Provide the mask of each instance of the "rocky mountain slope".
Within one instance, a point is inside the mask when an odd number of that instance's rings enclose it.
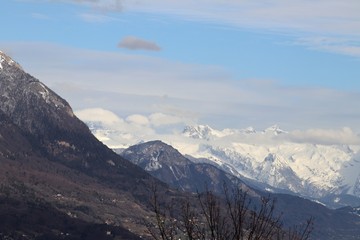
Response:
[[[144,234],[146,229],[143,223],[145,215],[151,217],[152,213],[149,209],[149,197],[148,190],[153,182],[161,188],[167,189],[166,185],[156,180],[140,168],[119,156],[96,139],[91,133],[85,124],[74,115],[68,103],[35,78],[23,71],[21,67],[5,54],[1,53],[0,84],[0,158],[1,196],[18,201],[25,201],[35,204],[39,202],[50,204],[52,211],[58,211],[68,217],[81,220],[90,224],[109,224],[115,226],[122,226],[135,232],[138,236]],[[48,226],[50,231],[56,231],[57,227]],[[112,239],[120,237],[113,234]],[[44,212],[51,209],[44,207]]]
[[[121,209],[125,204],[129,210],[134,208],[126,202],[122,204],[108,203],[113,199],[124,199],[120,191],[113,191],[106,185],[97,183],[96,180],[77,170],[69,168],[55,161],[51,161],[43,156],[40,149],[34,148],[26,135],[0,110],[0,213],[1,217],[0,230],[0,239],[112,239],[116,238],[123,239],[140,239],[138,235],[132,233],[123,227],[105,225],[106,221],[123,222],[123,217],[134,217],[138,214],[142,214],[125,213]],[[135,208],[139,205],[133,202]],[[110,207],[113,213],[109,212]],[[106,234],[111,231],[111,235]],[[99,198],[103,199],[102,203]]]

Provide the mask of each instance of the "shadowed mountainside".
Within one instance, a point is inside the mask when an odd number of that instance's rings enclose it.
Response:
[[[119,156],[96,139],[91,133],[85,124],[74,115],[68,103],[32,76],[24,72],[22,68],[11,59],[4,54],[0,53],[2,67],[0,73],[0,163],[1,195],[16,199],[26,199],[30,202],[40,200],[50,204],[61,212],[65,212],[70,218],[77,218],[91,223],[102,224],[106,223],[119,226],[125,226],[140,235],[145,233],[144,216],[152,216],[149,206],[148,190],[151,184],[155,183],[161,188],[167,189],[166,185],[155,179],[140,168]]]

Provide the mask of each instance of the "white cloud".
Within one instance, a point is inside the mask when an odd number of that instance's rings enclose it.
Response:
[[[100,10],[103,11],[122,11],[123,9],[123,3],[122,5],[123,0],[61,0],[59,1],[75,3],[80,4],[84,4],[94,9]]]
[[[154,42],[152,42],[147,40],[141,39],[137,37],[131,36],[126,36],[119,42],[118,46],[119,48],[123,48],[131,50],[142,50],[155,51],[159,51],[162,49]]]
[[[355,35],[359,35],[359,32],[353,32],[354,28],[360,28],[358,9],[360,8],[360,3],[356,0],[346,0],[342,1],[332,0],[316,0],[318,1],[298,0],[291,1],[283,0],[247,1],[228,0],[226,1],[217,0],[213,1],[207,0],[194,1],[190,0],[175,1],[157,0],[150,2],[144,0],[140,0],[136,2],[124,1],[124,5],[128,11],[135,11],[154,12],[205,21],[209,21],[228,24],[241,27],[253,27],[266,28],[270,30],[292,29],[308,32],[322,32]]]
[[[125,120],[131,124],[139,125],[144,126],[148,126],[150,122],[149,123],[149,119],[145,116],[140,114],[135,114],[128,116]]]
[[[118,21],[118,19],[111,17],[108,16],[103,14],[93,13],[82,13],[78,16],[84,21],[92,23],[103,23],[115,21]]]
[[[151,124],[155,126],[155,127],[159,126],[168,125],[172,125],[182,123],[184,123],[188,121],[183,117],[172,115],[161,113],[154,113],[149,116],[149,117]]]
[[[76,112],[76,115],[82,120],[86,122],[94,122],[102,124],[103,130],[101,128],[94,133],[98,138],[106,144],[112,147],[133,145],[141,141],[147,141],[159,139],[169,143],[178,144],[185,144],[194,141],[207,145],[207,140],[194,140],[182,135],[182,131],[187,124],[186,120],[173,116],[162,113],[154,113],[147,116],[140,114],[133,114],[125,117],[125,120],[108,110],[97,108],[95,109],[86,109]],[[219,133],[211,140],[218,146],[227,147],[237,143],[241,143],[272,146],[291,142],[303,144],[332,145],[360,145],[360,136],[355,133],[351,128],[345,127],[340,129],[315,129],[297,130],[276,135],[272,131],[264,132],[260,129],[256,129],[256,133],[245,133],[243,130],[237,129],[213,130]]]
[[[353,132],[352,128],[345,127],[341,129],[310,129],[303,131],[299,131],[299,130],[291,132],[287,137],[292,141],[300,143],[308,143],[328,145],[333,145],[331,144],[337,145],[341,144],[352,145],[360,145],[360,136]]]
[[[111,111],[100,108],[92,108],[88,109],[85,109],[74,112],[76,116],[86,122],[90,121],[93,122],[100,122],[106,125],[111,125],[121,123],[124,121]]]
[[[360,29],[360,2],[357,0],[319,0],[315,1],[307,0],[265,0],[261,1],[215,0],[176,0],[172,1],[164,0],[139,0],[135,1],[119,0],[62,0],[62,1],[85,5],[93,9],[103,12],[119,12],[123,11],[132,12],[158,14],[173,18],[179,18],[188,21],[200,21],[209,22],[221,25],[248,29],[283,33],[294,36],[294,42],[307,38],[311,39],[320,37],[338,39],[329,46],[327,43],[309,41],[305,44],[310,44],[313,49],[359,57]],[[106,19],[99,16],[83,15],[84,19],[90,21],[102,21]],[[343,43],[337,44],[338,40]]]
[[[62,0],[64,1],[87,5],[95,8],[106,9],[114,11],[125,10],[131,12],[145,12],[161,14],[178,17],[188,20],[209,21],[216,23],[221,23],[241,27],[252,27],[265,28],[272,30],[290,29],[316,33],[323,32],[334,34],[346,34],[360,36],[359,31],[353,31],[360,28],[359,14],[360,2],[356,0],[319,0],[315,1],[307,0],[292,0],[294,1],[280,0],[242,1],[234,0],[175,0],[171,1],[165,0],[155,0],[151,1],[143,0],[132,1],[122,0]]]
[[[360,42],[349,40],[342,39],[338,37],[337,38],[333,37],[308,37],[306,38],[299,38],[294,44],[298,45],[302,45],[313,49],[345,55],[357,57],[360,57]]]
[[[310,38],[316,38],[320,37],[338,39],[330,45],[323,42],[307,42],[312,48],[335,53],[359,57],[360,29],[360,2],[356,0],[346,0],[342,1],[334,0],[322,0],[312,1],[296,0],[292,1],[280,0],[252,1],[242,1],[232,0],[224,1],[218,0],[214,1],[206,0],[195,1],[189,0],[176,1],[156,0],[149,2],[144,0],[140,0],[135,3],[130,1],[124,1],[124,5],[127,11],[142,12],[147,12],[161,14],[171,17],[176,17],[188,20],[211,22],[218,24],[255,30],[269,31],[289,34],[293,36],[295,42],[305,37]],[[343,42],[340,44],[336,43],[339,41]]]

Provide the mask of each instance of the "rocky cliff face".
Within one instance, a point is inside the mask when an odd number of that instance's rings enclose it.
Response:
[[[3,53],[0,56],[1,61],[0,76],[0,109],[10,121],[18,127],[29,139],[34,148],[37,148],[45,156],[51,159],[67,164],[68,166],[75,167],[103,176],[104,171],[108,171],[107,176],[112,176],[116,178],[120,176],[126,177],[128,172],[134,171],[135,176],[142,178],[147,178],[147,174],[139,168],[118,156],[100,142],[92,135],[87,126],[76,117],[68,103],[37,79],[27,73],[14,61]],[[123,172],[124,167],[129,169]]]

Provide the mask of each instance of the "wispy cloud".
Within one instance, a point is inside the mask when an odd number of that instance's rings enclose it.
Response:
[[[76,112],[76,115],[81,119],[83,119],[90,122],[100,122],[106,125],[117,124],[124,121],[120,118],[114,113],[108,110],[106,110],[102,108],[91,108],[89,109],[83,109]]]
[[[115,21],[118,21],[118,19],[103,14],[87,13],[82,13],[78,15],[83,21],[93,23],[103,23]]]
[[[69,2],[79,4],[84,4],[94,9],[108,12],[110,11],[114,12],[112,11],[118,12],[123,10],[123,1],[121,0],[59,0],[65,2]]]
[[[305,46],[313,49],[340,54],[357,57],[360,57],[360,41],[352,40],[348,39],[344,39],[337,37],[309,37],[307,38],[300,38],[294,42],[294,44],[299,45]]]
[[[48,16],[48,15],[40,13],[35,12],[31,14],[31,17],[36,19],[43,20],[47,20],[51,18]]]
[[[141,50],[156,51],[160,51],[161,49],[155,42],[149,41],[132,36],[126,36],[119,42],[118,46],[119,48],[123,48],[131,50]]]
[[[196,21],[209,22],[216,24],[261,31],[275,32],[292,36],[295,44],[301,42],[306,46],[316,50],[326,51],[334,53],[359,57],[360,33],[360,2],[357,0],[319,0],[315,1],[305,0],[295,0],[291,1],[283,0],[244,1],[232,0],[223,1],[219,0],[176,0],[172,1],[164,0],[154,0],[150,1],[146,0],[129,1],[117,0],[62,0],[62,1],[85,5],[102,13],[127,11],[128,12],[159,14],[172,18],[179,18],[188,21]],[[94,21],[106,20],[97,16],[88,16],[84,15],[85,20]],[[322,41],[317,41],[316,38],[334,39],[331,43]]]
[[[175,14],[179,17],[190,17],[195,20],[210,21],[229,24],[241,27],[251,27],[266,28],[270,30],[300,30],[305,32],[324,33],[356,35],[359,36],[358,32],[352,31],[360,27],[358,11],[360,7],[360,3],[355,0],[343,0],[345,1],[329,0],[306,1],[300,0],[289,1],[283,0],[249,1],[240,1],[234,0],[222,1],[218,0],[214,1],[206,0],[194,1],[188,0],[178,1],[155,0],[150,3],[144,0],[140,0],[135,3],[130,2],[126,2],[127,10],[155,12],[171,15]]]
[[[188,0],[176,1],[155,0],[150,3],[144,0],[140,0],[135,3],[131,2],[124,3],[128,11],[156,13],[188,20],[208,22],[236,27],[256,30],[276,32],[293,36],[294,42],[307,38],[306,45],[318,50],[359,57],[360,33],[360,2],[356,0],[346,0],[342,1],[330,0],[305,1],[301,0],[288,1],[284,0],[248,1],[238,1],[234,0],[222,1],[218,0],[214,1],[205,0],[195,1]],[[327,39],[332,38],[333,42],[313,41],[320,36]]]
[[[299,131],[299,130],[291,132],[287,137],[290,141],[301,143],[308,143],[328,145],[337,144],[356,145],[360,145],[360,136],[354,133],[352,129],[347,127],[340,129],[310,129],[303,131]]]
[[[162,0],[154,0],[150,2],[146,0],[129,1],[117,0],[62,0],[62,1],[88,5],[97,8],[107,9],[113,11],[123,10],[137,12],[148,12],[161,14],[202,21],[209,21],[243,27],[256,27],[269,28],[274,30],[287,29],[295,29],[307,32],[322,32],[355,35],[360,36],[358,32],[352,30],[360,28],[359,15],[360,2],[356,0],[345,0],[341,1],[333,0],[319,0],[315,1],[303,0],[292,0],[294,1],[278,0],[243,1],[233,0],[200,0],[196,1],[188,0],[176,0],[172,1]]]

